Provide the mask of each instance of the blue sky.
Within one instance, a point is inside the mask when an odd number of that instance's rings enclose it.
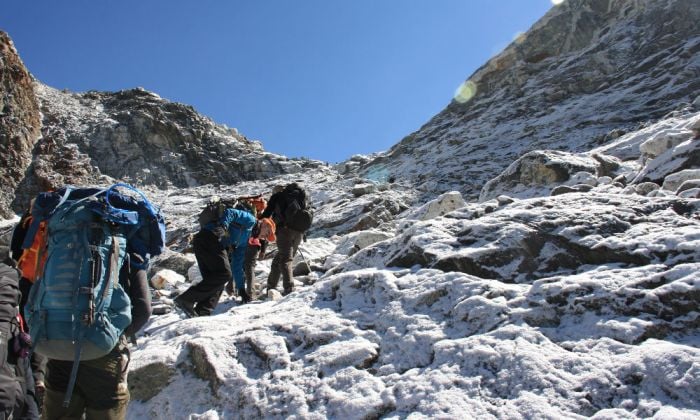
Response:
[[[429,120],[449,103],[457,87],[488,59],[510,43],[516,34],[526,30],[552,6],[551,0],[226,0],[118,0],[4,0],[0,13],[0,29],[8,32],[28,69],[42,82],[57,88],[75,91],[99,90],[112,91],[141,86],[169,100],[186,103],[217,122],[234,127],[249,138],[262,141],[266,150],[292,157],[304,156],[335,163],[358,153],[364,154],[386,150]]]

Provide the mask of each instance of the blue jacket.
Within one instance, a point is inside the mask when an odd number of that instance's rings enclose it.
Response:
[[[249,212],[242,210],[228,208],[225,211],[219,222],[221,226],[227,226],[227,234],[221,240],[222,245],[226,248],[232,248],[229,254],[231,269],[238,290],[243,290],[244,286],[244,261],[247,245],[252,229],[256,222],[255,217]]]

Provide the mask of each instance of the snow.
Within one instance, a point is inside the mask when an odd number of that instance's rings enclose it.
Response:
[[[452,206],[462,198],[451,192],[410,209],[379,228],[328,235],[329,229],[316,231],[300,246],[313,272],[296,278],[296,291],[280,300],[260,300],[244,305],[225,294],[212,317],[184,319],[176,312],[151,317],[133,350],[129,381],[134,390],[127,418],[311,418],[677,418],[700,418],[700,347],[698,295],[700,288],[700,200],[669,196],[645,197],[580,173],[578,182],[591,182],[593,190],[550,197],[536,196],[542,189],[534,187],[527,198]],[[311,191],[319,218],[327,221],[341,213],[353,213],[382,194],[411,202],[413,192],[391,188],[348,199],[356,182],[339,178],[319,183],[328,173],[295,174]],[[265,186],[251,182],[219,190],[204,188],[168,192],[165,210],[171,236],[182,236],[197,230],[194,218],[202,199],[215,191],[220,195],[264,190]],[[655,130],[647,128],[617,140],[628,151],[671,125],[660,122]],[[263,290],[270,260],[262,260],[257,267],[258,290]],[[186,283],[162,292],[173,297]],[[144,387],[158,391],[144,398]],[[643,170],[642,163],[625,170]],[[282,177],[266,185],[286,182]],[[195,278],[196,264],[188,270]]]

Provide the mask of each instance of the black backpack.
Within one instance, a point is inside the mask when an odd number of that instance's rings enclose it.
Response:
[[[291,229],[302,233],[307,231],[311,226],[313,222],[313,213],[307,199],[307,193],[296,184],[290,184],[285,188],[284,193],[286,204],[283,216],[284,224]]]
[[[198,216],[200,227],[203,228],[207,225],[212,223],[217,224],[223,215],[226,209],[235,207],[238,201],[234,199],[223,199],[217,196],[212,196],[209,200]]]
[[[0,418],[20,417],[25,405],[25,400],[27,393],[28,355],[31,345],[27,334],[21,331],[21,323],[18,317],[20,293],[18,287],[18,274],[16,270],[6,264],[0,264]]]

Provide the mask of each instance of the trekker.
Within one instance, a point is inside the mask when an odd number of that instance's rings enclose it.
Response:
[[[275,231],[276,227],[274,221],[270,218],[260,218],[256,223],[252,230],[245,253],[244,262],[245,290],[251,299],[255,299],[254,292],[255,268],[258,259],[264,259],[268,243],[276,241]],[[226,290],[229,295],[234,295],[234,285],[232,279],[227,283]]]
[[[47,420],[60,419],[72,419],[101,420],[124,419],[130,398],[127,382],[127,375],[130,353],[127,343],[127,337],[133,337],[146,324],[151,314],[151,296],[144,261],[140,255],[132,252],[127,255],[119,273],[119,281],[131,300],[131,311],[132,321],[114,348],[109,354],[96,359],[80,361],[73,393],[68,407],[62,407],[74,362],[70,361],[49,359],[42,418]]]
[[[116,183],[108,187],[80,187],[66,186],[58,190],[37,195],[31,208],[32,221],[25,235],[22,257],[30,254],[43,231],[46,236],[43,245],[36,247],[39,257],[46,253],[46,259],[34,258],[36,279],[30,290],[25,312],[34,351],[48,358],[43,416],[47,419],[71,418],[104,419],[125,419],[129,396],[126,378],[129,357],[126,336],[132,335],[146,323],[151,313],[150,292],[146,278],[149,258],[161,254],[165,248],[165,221],[158,207],[152,205],[141,191],[127,184]],[[43,223],[48,224],[45,230],[40,229]]]
[[[283,281],[283,296],[293,292],[294,287],[292,269],[292,261],[305,234],[311,223],[310,205],[308,201],[306,192],[296,183],[292,183],[283,188],[279,186],[275,187],[266,209],[263,213],[263,217],[272,217],[276,224],[277,247],[278,251],[273,259],[267,282],[268,294],[271,289],[276,289],[281,274]],[[303,223],[298,222],[298,216],[304,212]]]
[[[35,390],[28,353],[31,347],[31,343],[27,336],[22,336],[23,321],[18,311],[18,306],[20,298],[18,289],[19,273],[14,267],[14,261],[9,260],[0,264],[0,340],[2,340],[0,347],[0,419],[39,419],[39,413]]]
[[[19,222],[14,228],[11,240],[11,257],[20,273],[18,285],[19,289],[21,295],[19,305],[20,314],[24,314],[24,309],[26,305],[30,290],[38,274],[37,269],[40,264],[39,260],[42,258],[41,253],[38,248],[42,244],[33,243],[31,248],[27,250],[21,248],[32,220],[30,203],[29,209],[24,213]],[[42,407],[45,390],[45,379],[47,358],[33,351],[31,357],[31,368],[35,386],[35,394],[39,408]],[[44,224],[40,229],[46,229]],[[42,235],[36,235],[37,239]]]
[[[244,281],[243,264],[248,241],[251,231],[255,223],[254,209],[239,204],[234,208],[229,207],[224,209],[219,219],[204,224],[193,239],[193,247],[198,265],[203,278],[201,282],[189,288],[174,299],[175,304],[189,316],[203,316],[210,315],[217,305],[221,294],[229,280],[233,278],[239,291],[243,302],[250,302],[250,297],[245,290]]]
[[[255,225],[252,230],[249,238],[244,260],[244,271],[246,292],[251,299],[255,299],[254,292],[255,268],[258,259],[263,259],[266,251],[268,242],[274,242],[276,239],[274,233],[276,228],[274,221],[270,218],[262,218],[262,214],[267,206],[267,201],[260,195],[253,196],[241,197],[238,200],[244,200],[254,207],[258,218]],[[226,286],[226,292],[230,295],[235,295],[235,289],[233,279],[230,279]]]

